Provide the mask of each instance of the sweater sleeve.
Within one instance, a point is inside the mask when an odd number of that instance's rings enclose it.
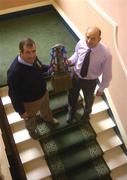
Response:
[[[19,88],[18,90],[19,86],[19,82],[21,81],[18,80],[18,76],[16,74],[12,76],[10,76],[10,72],[8,70],[7,77],[8,86],[9,90],[8,93],[10,98],[12,102],[12,104],[16,112],[20,113],[18,114],[23,114],[25,112],[24,105],[22,99],[22,98],[19,94]]]

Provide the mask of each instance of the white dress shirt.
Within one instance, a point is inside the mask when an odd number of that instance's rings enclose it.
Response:
[[[93,48],[91,48],[90,58],[90,62],[88,70],[87,76],[84,78],[80,76],[80,73],[84,58],[86,53],[89,48],[86,43],[85,39],[81,39],[77,44],[75,48],[75,52],[74,53],[69,59],[71,62],[71,63],[75,65],[74,67],[74,71],[75,71],[79,78],[91,80],[89,79],[96,79],[101,75],[102,75],[102,79],[100,84],[99,87],[99,91],[102,92],[103,92],[104,89],[109,86],[110,81],[112,77],[112,56],[110,52],[106,46],[102,43],[100,42]]]

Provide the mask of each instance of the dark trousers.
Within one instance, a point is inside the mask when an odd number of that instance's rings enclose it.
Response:
[[[92,110],[92,106],[94,101],[94,93],[97,83],[97,79],[91,80],[82,79],[78,78],[78,76],[74,73],[72,77],[72,87],[69,91],[68,98],[68,105],[69,117],[67,118],[72,119],[73,119],[77,108],[77,104],[80,90],[84,91],[83,92],[85,104],[84,109],[84,113],[90,114]]]

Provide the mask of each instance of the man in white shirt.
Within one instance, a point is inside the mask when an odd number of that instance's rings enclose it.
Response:
[[[89,120],[90,116],[89,116],[92,110],[92,106],[94,101],[94,92],[97,84],[97,80],[100,75],[102,75],[102,79],[99,85],[99,87],[96,93],[96,96],[100,96],[102,95],[105,88],[108,87],[112,77],[112,56],[110,52],[106,46],[101,42],[100,43],[101,37],[101,30],[97,27],[89,27],[86,32],[86,38],[83,39],[78,42],[75,48],[75,51],[73,55],[68,60],[70,65],[74,65],[74,70],[72,74],[72,87],[69,91],[68,100],[68,118],[67,122],[70,123],[74,120],[77,104],[80,89],[81,90],[82,89],[84,97],[85,105],[84,109],[84,113],[81,118],[81,120]],[[87,51],[90,51],[89,56],[89,64],[87,72],[88,73],[84,76],[81,75],[81,71],[85,58]]]

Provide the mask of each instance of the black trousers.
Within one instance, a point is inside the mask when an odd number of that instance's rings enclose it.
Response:
[[[68,98],[68,112],[69,110],[68,115],[69,115],[68,119],[73,119],[77,108],[77,104],[80,90],[84,91],[83,92],[85,104],[84,109],[84,113],[90,114],[92,110],[92,106],[94,101],[94,93],[97,83],[97,79],[91,80],[81,79],[74,73],[72,76],[72,87],[69,91]]]

